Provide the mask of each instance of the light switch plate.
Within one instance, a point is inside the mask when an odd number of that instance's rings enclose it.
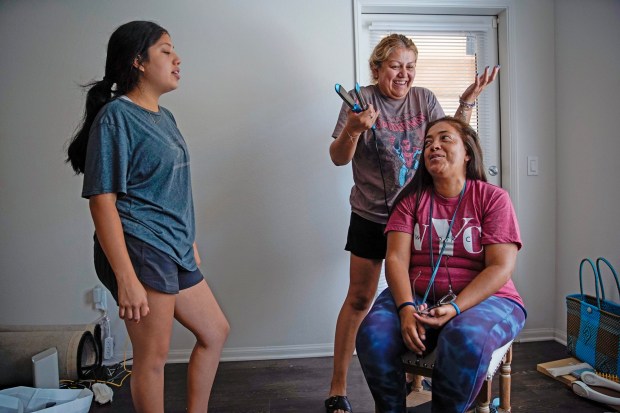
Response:
[[[528,156],[527,159],[527,175],[530,176],[538,176],[539,174],[539,161],[537,156]]]

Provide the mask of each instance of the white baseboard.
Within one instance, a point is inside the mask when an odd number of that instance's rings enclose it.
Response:
[[[253,347],[224,348],[221,358],[221,362],[232,361],[243,361],[266,360],[303,358],[322,357],[329,357],[333,356],[333,342],[326,344],[304,345],[281,346]],[[173,350],[169,352],[168,363],[187,363],[192,350]]]
[[[555,340],[556,333],[554,329],[549,329],[545,328],[539,329],[528,329],[526,328],[521,331],[515,341],[520,342],[530,342],[551,340]]]
[[[333,356],[333,343],[327,343],[325,344],[278,346],[224,348],[221,358],[221,362],[234,361],[245,361],[268,360],[322,357],[329,357]],[[515,341],[518,342],[530,342],[554,340],[566,346],[566,332],[555,329],[541,328],[543,329],[523,329]],[[187,363],[191,354],[191,349],[185,350],[171,350],[168,355],[168,363]],[[114,359],[118,359],[123,360],[123,354],[115,354]],[[126,355],[129,359],[133,356],[130,351]]]
[[[531,342],[552,340],[560,343],[566,346],[566,332],[555,329],[548,329],[526,329],[522,330],[515,341],[518,342]]]
[[[556,329],[556,341],[560,342],[561,344],[566,345],[567,343],[567,333],[565,330],[561,331],[557,331]]]

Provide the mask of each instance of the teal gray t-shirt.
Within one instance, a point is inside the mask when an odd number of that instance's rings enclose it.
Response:
[[[197,268],[193,252],[193,245],[195,238],[195,225],[188,149],[171,112],[161,106],[158,113],[144,109],[125,98],[118,98],[105,105],[98,114],[91,128],[87,151],[82,194],[83,198],[106,193],[116,193],[118,197],[116,204],[125,233],[141,240],[165,253],[186,270],[192,271]]]

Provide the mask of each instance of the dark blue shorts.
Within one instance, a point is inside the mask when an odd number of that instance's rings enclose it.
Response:
[[[353,254],[359,257],[369,259],[384,259],[387,251],[387,238],[384,233],[386,225],[373,222],[362,217],[352,212],[350,222],[345,250],[349,251]]]
[[[189,271],[180,266],[166,254],[136,238],[125,234],[125,240],[128,252],[136,274],[141,283],[160,292],[171,294],[176,294],[181,290],[189,288],[197,284],[204,279],[199,269]],[[94,262],[97,275],[100,280],[111,293],[118,305],[118,288],[115,275],[95,233],[94,240]]]

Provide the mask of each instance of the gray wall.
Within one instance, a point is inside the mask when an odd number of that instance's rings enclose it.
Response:
[[[81,180],[63,162],[63,146],[77,125],[85,98],[78,84],[102,76],[108,35],[119,25],[133,19],[156,20],[169,30],[182,61],[181,88],[163,97],[161,103],[173,111],[191,150],[193,182],[202,268],[233,327],[223,356],[227,359],[257,358],[327,354],[332,350],[335,320],[348,284],[348,255],[343,251],[349,212],[350,167],[334,167],[329,160],[328,146],[340,103],[333,91],[333,83],[354,83],[352,4],[349,0],[271,0],[267,2],[233,1],[108,1],[52,0],[34,2],[0,1],[0,37],[5,40],[0,65],[0,235],[2,274],[0,292],[0,324],[67,324],[91,322],[100,314],[92,309],[89,293],[97,283],[92,264],[92,225],[85,200],[80,199]],[[520,255],[515,281],[530,311],[523,340],[562,336],[564,295],[576,287],[576,268],[580,256],[605,254],[620,266],[616,256],[619,234],[613,206],[618,204],[618,173],[611,158],[620,150],[612,119],[617,118],[618,70],[618,1],[489,0],[485,1],[446,1],[442,4],[507,7],[508,34],[512,47],[502,65],[502,73],[509,80],[506,112],[510,119],[512,195],[516,203],[525,246]],[[192,336],[176,325],[169,358],[186,360],[193,343]],[[117,354],[122,354],[125,331],[122,323],[112,314]],[[540,176],[527,177],[525,168],[528,155],[540,157]]]
[[[582,257],[606,257],[620,271],[620,221],[617,216],[620,203],[620,171],[617,158],[620,153],[620,136],[618,124],[620,117],[618,98],[620,94],[620,56],[617,49],[620,44],[620,2],[616,0],[599,0],[592,2],[573,0],[561,0],[555,4],[556,23],[557,111],[557,210],[558,230],[557,235],[556,326],[565,340],[566,313],[564,296],[579,291],[578,274],[579,262]],[[603,266],[607,297],[618,300],[617,288],[612,280],[610,271]],[[591,271],[586,267],[585,279],[590,293],[594,293]]]

